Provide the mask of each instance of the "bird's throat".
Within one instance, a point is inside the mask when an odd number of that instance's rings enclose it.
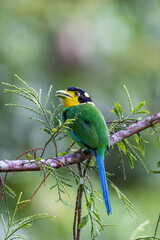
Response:
[[[65,108],[68,107],[74,106],[80,104],[78,101],[78,99],[72,98],[62,98],[63,103]]]

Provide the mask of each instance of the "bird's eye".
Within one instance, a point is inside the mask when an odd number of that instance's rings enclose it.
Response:
[[[74,94],[75,96],[79,96],[79,92],[75,92]]]

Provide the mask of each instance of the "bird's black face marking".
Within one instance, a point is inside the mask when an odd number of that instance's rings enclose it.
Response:
[[[92,102],[92,100],[87,92],[86,93],[83,89],[75,87],[69,87],[68,86],[67,91],[74,91],[75,92],[74,95],[77,96],[79,95],[78,101],[80,102],[78,103]]]

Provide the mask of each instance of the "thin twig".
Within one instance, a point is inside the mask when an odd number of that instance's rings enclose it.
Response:
[[[71,149],[75,143],[76,142],[73,142],[66,151],[67,152],[69,153]]]
[[[158,219],[155,230],[154,237],[156,237],[157,232],[160,221],[160,213]]]
[[[0,182],[1,194],[2,200],[4,195],[4,194],[3,190],[4,186],[3,180],[1,174],[0,176]]]
[[[116,121],[106,121],[106,124],[119,123],[117,124],[122,123],[136,123],[139,121],[137,120],[118,120]]]
[[[76,230],[77,220],[77,216],[78,210],[77,212],[78,204],[79,192],[79,188],[78,186],[77,193],[76,202],[74,215],[73,228],[73,240],[76,240]]]
[[[79,226],[79,225],[81,221],[82,205],[82,200],[84,188],[84,184],[85,178],[83,178],[83,173],[81,163],[79,163],[78,166],[79,174],[80,176],[83,180],[82,184],[81,182],[80,184],[78,188],[79,188],[79,194],[78,198],[77,211],[78,215],[77,213],[77,233],[76,240],[79,240],[80,238],[81,227],[80,229]]]
[[[88,168],[89,162],[90,164],[91,157],[89,157],[85,166],[84,165],[84,169],[82,169],[82,165],[81,163],[77,164],[79,172],[79,176],[80,176],[82,182],[79,185],[77,190],[77,194],[76,201],[74,217],[73,226],[73,239],[76,240],[80,240],[81,227],[80,229],[79,224],[80,224],[82,217],[82,199],[84,190],[84,186],[86,178],[86,172]]]
[[[148,239],[152,240],[156,239],[154,240],[160,240],[160,238],[154,237],[141,237],[134,240],[144,240]]]

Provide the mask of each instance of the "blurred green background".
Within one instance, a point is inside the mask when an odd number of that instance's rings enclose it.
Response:
[[[81,87],[89,92],[97,107],[102,111],[107,121],[115,120],[114,114],[110,112],[116,100],[123,105],[126,115],[129,110],[127,98],[123,87],[124,83],[130,92],[134,106],[141,101],[146,100],[146,108],[152,114],[159,112],[160,94],[160,2],[156,0],[136,0],[132,1],[108,0],[65,1],[41,0],[0,0],[0,81],[19,84],[14,75],[15,73],[37,90],[41,88],[45,96],[50,84],[54,85],[51,99],[56,104],[60,103],[54,96],[56,91],[71,86]],[[130,170],[128,161],[125,162],[128,180],[124,180],[118,153],[114,149],[107,161],[107,171],[116,173],[112,180],[127,196],[133,203],[140,216],[135,215],[131,218],[123,204],[118,198],[115,192],[110,188],[110,195],[112,206],[112,214],[109,218],[104,210],[104,203],[97,203],[104,223],[117,225],[113,227],[108,227],[101,234],[99,239],[121,240],[128,239],[139,225],[148,219],[151,223],[147,226],[143,235],[153,235],[160,208],[160,175],[147,174],[140,162],[136,162],[134,170]],[[0,85],[0,159],[14,159],[25,150],[36,147],[43,147],[47,137],[40,129],[40,124],[27,119],[28,112],[14,107],[6,107],[4,103],[15,102],[23,105],[22,99],[10,94],[3,94],[3,85]],[[57,193],[49,188],[54,184],[54,180],[51,176],[46,185],[41,188],[30,204],[18,213],[19,217],[44,212],[56,216],[57,219],[35,222],[30,230],[24,232],[30,240],[68,240],[72,239],[72,225],[74,208],[67,209],[61,204],[55,204],[52,200],[57,199]],[[7,180],[8,185],[14,189],[17,195],[22,191],[24,199],[28,199],[38,186],[42,178],[38,172],[9,174]],[[156,169],[156,164],[159,160],[160,151],[155,135],[150,136],[149,130],[142,134],[149,143],[146,147],[146,153],[144,160],[149,170]],[[71,139],[64,139],[59,145],[59,151],[64,151],[71,142]],[[101,192],[99,177],[92,176],[92,180],[96,190]],[[63,197],[74,205],[76,189],[70,189],[71,199],[66,196]],[[83,230],[82,239],[90,239],[89,224]],[[54,156],[53,149],[49,148],[46,157]],[[14,201],[9,201],[12,214]],[[2,230],[2,225],[0,225],[0,239],[3,239]],[[4,209],[4,204],[1,200],[0,209]],[[64,174],[68,173],[63,169]]]

